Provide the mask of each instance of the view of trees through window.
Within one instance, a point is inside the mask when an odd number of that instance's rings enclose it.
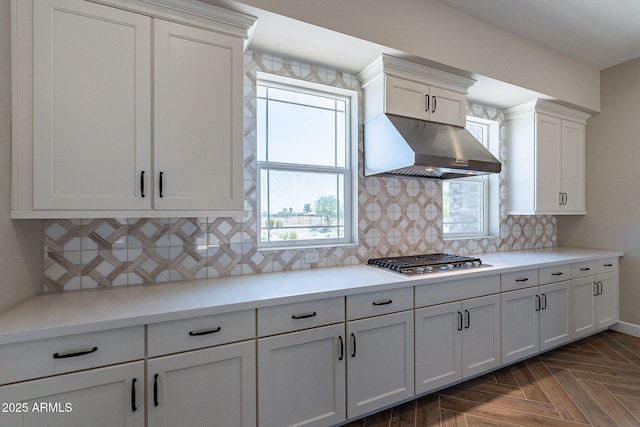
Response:
[[[348,99],[343,96],[301,88],[259,82],[257,88],[257,129],[259,186],[260,240],[262,244],[274,246],[292,244],[313,244],[327,242],[338,242],[347,238],[349,213],[348,194],[350,182],[349,153]]]

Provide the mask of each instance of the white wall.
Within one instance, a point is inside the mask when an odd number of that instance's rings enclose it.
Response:
[[[588,121],[586,136],[586,205],[587,215],[583,217],[558,217],[558,240],[560,245],[605,248],[621,250],[625,252],[620,264],[620,320],[640,325],[640,257],[640,58],[602,71],[602,111]]]
[[[10,221],[11,145],[11,82],[10,39],[10,0],[0,0],[0,313],[5,311],[39,292],[41,288],[42,252],[43,243],[42,238],[42,227],[40,221]]]
[[[327,0],[319,1],[305,0],[238,0],[242,3],[392,48],[436,62],[524,87],[593,111],[600,111],[599,71],[593,68],[484,22],[434,0]]]

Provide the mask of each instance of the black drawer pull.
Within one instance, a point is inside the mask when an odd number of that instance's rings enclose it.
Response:
[[[584,267],[586,268],[580,268],[580,271],[590,271],[590,268],[588,267]]]
[[[145,171],[143,171],[141,172],[140,183],[141,197],[144,198],[145,196],[144,189],[145,191],[145,181],[144,179]]]
[[[389,299],[385,301],[374,301],[372,304],[375,306],[387,305],[392,303],[392,301],[393,300]]]
[[[602,266],[607,267],[613,267],[613,264],[605,264]]]
[[[557,273],[552,273],[551,276],[559,276],[563,275],[563,272],[555,272]]]
[[[163,192],[163,178],[164,172],[160,172],[159,175],[159,197],[162,198],[164,197]]]
[[[318,314],[314,311],[315,312],[304,314],[292,315],[292,319],[296,319],[296,320],[309,318],[313,317],[317,315]]]
[[[340,361],[342,361],[344,357],[344,344],[342,336],[339,336],[340,348],[340,355],[338,359]]]
[[[71,358],[85,355],[93,353],[97,351],[99,347],[93,347],[92,349],[73,352],[67,353],[54,353],[53,356],[54,359],[60,359]]]
[[[136,403],[136,393],[135,384],[137,380],[135,377],[132,381],[131,398],[131,406],[132,412],[136,412],[137,408]]]
[[[469,329],[470,327],[470,313],[469,311],[465,309],[464,312],[465,312],[465,316],[466,318],[464,327],[465,329]]]
[[[352,340],[353,344],[353,349],[351,355],[352,358],[355,358],[356,356],[356,337],[354,333],[351,333]]]
[[[523,277],[525,278],[518,278],[514,280],[517,282],[525,282],[529,280],[527,277]]]
[[[541,299],[539,295],[535,295],[536,299],[536,304],[535,311],[540,311],[541,309]]]
[[[212,334],[221,331],[221,327],[219,327],[212,329],[208,330],[198,331],[197,332],[191,331],[188,333],[190,337],[191,336],[200,336]]]
[[[463,329],[463,316],[461,312],[459,311],[457,312],[458,316],[458,326],[457,330],[460,331],[464,330]]]

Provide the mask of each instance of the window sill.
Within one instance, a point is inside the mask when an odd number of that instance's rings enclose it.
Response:
[[[294,250],[311,250],[316,249],[318,250],[335,248],[342,247],[340,248],[350,247],[354,247],[358,246],[358,243],[351,242],[347,243],[333,243],[314,245],[302,245],[298,246],[294,245],[288,246],[258,246],[257,251],[262,252],[271,251]]]
[[[484,235],[482,236],[444,236],[443,239],[445,241],[466,240],[472,240],[491,239],[496,239],[500,237],[496,235]]]

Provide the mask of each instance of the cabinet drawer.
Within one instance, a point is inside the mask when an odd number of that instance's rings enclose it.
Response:
[[[413,308],[413,288],[409,287],[406,288],[394,289],[347,296],[346,302],[347,312],[347,320],[351,320],[396,312]]]
[[[539,268],[539,284],[544,284],[553,283],[565,280],[569,280],[571,277],[571,268],[570,264],[563,265],[550,267]]]
[[[500,293],[500,277],[496,275],[494,276],[487,276],[469,279],[457,280],[426,285],[416,286],[415,291],[415,308],[423,307],[487,295]]]
[[[133,327],[103,331],[10,344],[0,345],[0,358],[2,365],[0,372],[0,384],[4,384],[108,365],[130,361],[144,358],[144,326]]]
[[[501,274],[501,291],[508,291],[537,286],[539,282],[538,269],[532,269],[530,270],[526,270],[509,273]]]
[[[345,321],[345,308],[344,297],[337,297],[326,299],[302,302],[270,307],[260,308],[257,313],[258,319],[258,336],[265,336],[316,327]]]
[[[596,266],[597,273],[604,273],[608,272],[617,271],[618,269],[618,258],[616,257],[614,258],[610,258],[596,261]]]
[[[233,312],[160,323],[149,324],[147,328],[147,347],[148,358],[166,354],[174,353],[250,339],[255,337],[255,310],[246,310],[245,311]]]
[[[571,264],[571,277],[574,279],[596,274],[598,273],[596,269],[597,265],[595,261],[590,261],[586,262],[576,263]]]

